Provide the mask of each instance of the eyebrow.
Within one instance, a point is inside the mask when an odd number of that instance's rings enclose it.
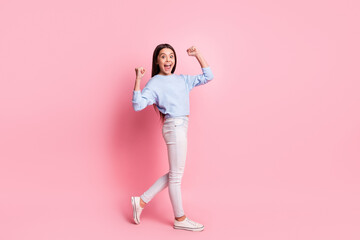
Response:
[[[170,54],[174,55],[174,53],[170,53],[169,55],[172,55]],[[166,53],[162,53],[160,55],[164,54]]]

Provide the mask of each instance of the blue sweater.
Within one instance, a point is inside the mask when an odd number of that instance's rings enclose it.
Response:
[[[209,81],[213,79],[213,75],[209,65],[208,67],[202,69],[203,74],[195,75],[172,74],[170,75],[155,75],[148,81],[142,91],[138,90],[133,92],[132,104],[135,111],[140,111],[149,105],[156,104],[159,111],[165,114],[165,118],[190,115],[189,94],[192,88],[208,83]]]

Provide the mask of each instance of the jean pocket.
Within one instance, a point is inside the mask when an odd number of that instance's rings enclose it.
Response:
[[[187,125],[187,121],[184,119],[176,119],[174,122],[174,126],[176,127],[185,126]]]

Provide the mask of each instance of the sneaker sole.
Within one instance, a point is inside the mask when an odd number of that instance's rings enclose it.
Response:
[[[174,224],[173,228],[174,226],[174,229],[186,230],[191,231],[203,231],[204,229],[204,227],[196,228],[191,228],[176,226]]]
[[[133,197],[131,197],[131,201],[133,209],[133,217],[134,221],[136,224],[140,224],[140,222],[137,218],[136,213],[136,209],[135,198]]]

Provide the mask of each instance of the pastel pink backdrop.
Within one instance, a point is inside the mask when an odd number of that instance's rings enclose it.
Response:
[[[219,239],[225,237],[232,239],[359,239],[360,164],[359,61],[359,2],[353,1],[207,1],[44,1],[2,1],[0,5],[0,190],[0,239],[142,239],[150,237],[154,239]],[[206,228],[202,234],[172,230],[173,215],[167,189],[156,196],[143,212],[141,225],[132,225],[130,195],[140,195],[160,176],[168,170],[166,148],[161,133],[161,127],[152,105],[140,112],[134,112],[131,103],[136,67],[142,66],[147,70],[141,88],[151,76],[152,51],[159,43],[170,43],[178,53],[177,74],[201,74],[201,69],[195,58],[187,56],[186,49],[194,44],[199,48],[212,68],[215,78],[211,83],[192,90],[188,140],[188,158],[182,185],[184,206],[188,216],[204,224]]]

